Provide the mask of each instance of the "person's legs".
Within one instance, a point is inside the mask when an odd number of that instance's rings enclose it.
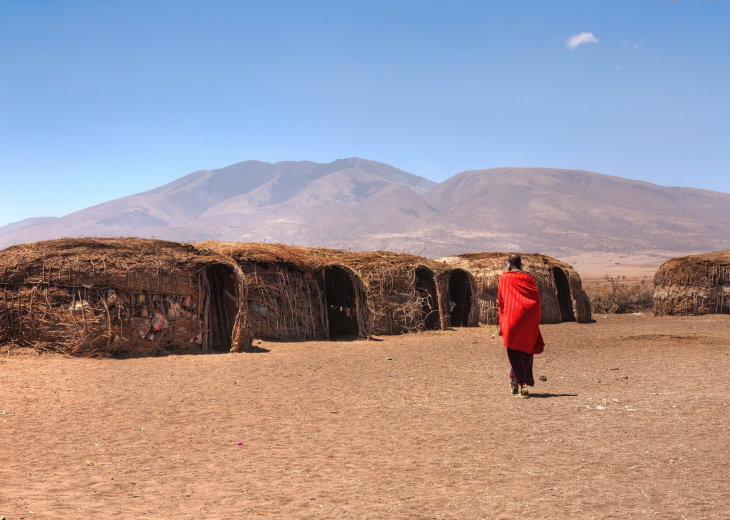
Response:
[[[533,361],[534,355],[507,348],[508,357],[511,365],[510,378],[510,386],[512,393],[522,397],[527,397],[529,394],[527,386],[534,386],[534,379],[532,371]]]
[[[509,376],[510,378],[510,390],[513,395],[517,395],[519,391],[519,385],[524,382],[523,368],[521,360],[519,356],[520,352],[509,348],[507,348],[507,353],[511,368]]]
[[[525,377],[525,383],[530,386],[534,386],[535,383],[533,373],[533,365],[534,355],[532,354],[522,353],[522,357]]]

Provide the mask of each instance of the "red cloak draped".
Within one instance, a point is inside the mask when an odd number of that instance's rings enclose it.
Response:
[[[505,347],[531,354],[538,354],[542,352],[545,345],[539,329],[541,313],[541,300],[535,279],[529,273],[511,271],[507,271],[500,277],[498,285],[498,299],[500,331],[503,338],[503,343]]]

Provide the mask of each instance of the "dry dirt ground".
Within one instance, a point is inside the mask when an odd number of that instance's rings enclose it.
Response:
[[[72,359],[50,355],[13,354],[0,360],[0,514],[9,520],[52,518],[74,519],[139,518],[376,518],[525,519],[730,518],[730,399],[727,392],[730,369],[730,316],[681,318],[599,315],[593,325],[566,324],[542,326],[548,348],[535,361],[535,377],[544,376],[526,401],[509,395],[506,352],[488,327],[346,342],[263,343],[258,353],[191,355],[115,360]]]

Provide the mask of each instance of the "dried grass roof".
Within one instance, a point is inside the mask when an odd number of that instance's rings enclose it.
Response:
[[[480,252],[449,256],[439,259],[442,261],[452,265],[457,265],[468,266],[473,270],[487,270],[504,271],[510,252]],[[542,267],[547,268],[558,267],[575,272],[574,268],[569,264],[560,260],[545,255],[534,253],[520,253],[524,267]]]
[[[290,265],[304,272],[315,270],[327,263],[326,258],[328,250],[320,251],[314,248],[288,245],[276,243],[237,242],[205,241],[207,242],[196,243],[195,247],[204,250],[227,256],[240,263],[248,261],[258,263],[281,263]]]
[[[329,265],[338,264],[347,266],[356,271],[367,270],[387,266],[408,266],[425,265],[439,270],[441,263],[422,257],[406,253],[399,253],[387,251],[366,251],[362,252],[316,247],[294,246],[276,243],[230,242],[207,241],[195,244],[196,247],[230,257],[239,262],[248,261],[264,263],[284,263],[292,266],[302,271],[315,271]]]
[[[193,245],[152,239],[128,238],[64,238],[12,246],[0,251],[0,281],[5,284],[35,284],[49,282],[59,285],[78,286],[89,284],[122,286],[129,290],[158,290],[165,281],[153,279],[193,273],[213,263],[233,264],[230,260],[211,251],[197,249]],[[183,281],[178,289],[187,284]]]
[[[721,251],[672,258],[661,265],[655,275],[654,280],[655,286],[665,286],[678,285],[702,287],[710,287],[725,284],[730,284],[730,249]]]

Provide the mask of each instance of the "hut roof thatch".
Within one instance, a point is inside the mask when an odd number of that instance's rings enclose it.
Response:
[[[673,258],[662,264],[654,276],[654,315],[693,315],[713,313],[730,313],[730,250],[719,251]]]
[[[159,240],[134,238],[64,238],[12,246],[0,251],[0,283],[5,285],[51,283],[64,286],[103,285],[114,285],[130,291],[163,292],[173,289],[179,294],[196,294],[198,287],[189,275],[212,263],[219,262],[230,263],[229,259],[208,251],[199,250],[192,245]]]
[[[442,272],[445,268],[441,262],[436,262],[427,258],[407,253],[401,253],[386,251],[352,251],[319,247],[294,246],[276,243],[230,242],[206,241],[194,245],[202,250],[209,250],[232,258],[239,262],[244,261],[249,261],[261,263],[282,263],[290,265],[304,272],[312,272],[329,265],[338,264],[345,265],[356,271],[366,271],[388,267],[426,265],[437,271]]]
[[[470,266],[473,272],[488,273],[490,274],[495,271],[503,272],[510,254],[510,252],[481,252],[477,253],[471,253],[449,256],[439,259],[452,265],[458,265],[461,263],[465,266]],[[543,254],[533,253],[520,253],[524,265],[527,270],[541,268],[551,268],[556,266],[575,271],[570,264]]]
[[[730,283],[730,249],[727,250],[672,258],[663,263],[655,274],[654,283],[659,286],[682,285],[705,287],[712,287],[722,284]]]
[[[235,262],[278,263],[289,265],[303,272],[311,272],[317,270],[327,263],[326,257],[331,250],[272,243],[211,241],[195,243],[195,247],[202,251],[209,251],[232,258]]]

